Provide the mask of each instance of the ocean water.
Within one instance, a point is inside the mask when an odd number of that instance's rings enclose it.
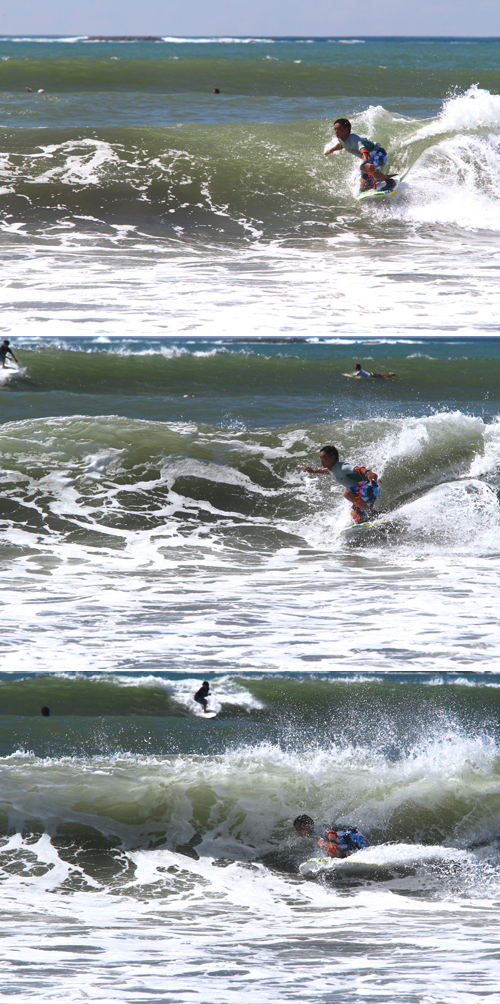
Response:
[[[0,196],[1,330],[20,362],[0,371],[0,573],[3,616],[0,669],[0,927],[4,948],[2,1000],[227,1004],[305,1001],[315,1004],[497,1004],[499,995],[500,871],[500,631],[499,627],[500,359],[500,40],[465,39],[0,39]],[[373,205],[356,202],[357,167],[348,154],[322,156],[339,114],[387,146],[392,170],[405,176],[397,195]],[[306,475],[323,443],[335,443],[343,459],[373,467],[380,474],[382,524],[346,535],[350,508],[331,479]],[[357,867],[344,863],[308,882],[298,865],[317,853],[314,842],[297,837],[291,821],[305,811],[320,824],[357,825],[369,841]],[[206,678],[217,717],[206,721],[192,697]],[[357,362],[394,379],[357,381],[350,377]]]

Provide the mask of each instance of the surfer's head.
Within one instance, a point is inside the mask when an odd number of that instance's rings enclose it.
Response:
[[[345,118],[340,118],[335,121],[334,126],[334,131],[337,138],[342,141],[345,142],[351,132],[351,124],[349,120]]]
[[[320,448],[320,460],[324,467],[330,471],[339,460],[338,450],[333,445],[325,445]]]
[[[306,814],[302,814],[295,818],[293,825],[297,832],[302,837],[309,837],[313,835],[314,827],[314,820]]]

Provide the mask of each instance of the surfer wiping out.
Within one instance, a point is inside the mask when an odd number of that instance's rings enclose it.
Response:
[[[293,825],[297,833],[304,838],[313,838],[320,834],[316,845],[329,857],[338,857],[343,858],[348,856],[357,850],[362,849],[366,846],[366,838],[354,827],[339,828],[337,829],[324,827],[320,828],[316,827],[312,818],[304,814],[299,816],[294,820]]]
[[[363,466],[353,466],[339,460],[338,450],[333,445],[325,445],[320,448],[320,459],[322,467],[315,469],[303,464],[301,468],[311,474],[325,474],[329,473],[345,488],[343,495],[352,505],[350,512],[352,518],[357,524],[379,516],[373,506],[380,493],[377,474]]]
[[[354,376],[364,378],[377,378],[386,379],[391,378],[397,375],[393,372],[382,374],[374,373],[367,371],[362,368],[360,363],[357,363],[355,366]]]
[[[363,160],[360,166],[361,176],[360,191],[365,191],[371,188],[381,191],[390,191],[397,186],[395,181],[380,169],[388,162],[388,154],[381,145],[365,137],[361,137],[353,133],[350,121],[345,118],[338,118],[333,125],[337,143],[330,142],[324,149],[324,156],[344,149]]]

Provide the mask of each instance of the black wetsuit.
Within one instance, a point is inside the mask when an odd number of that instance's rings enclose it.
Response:
[[[0,344],[0,363],[3,364],[6,360],[8,354],[16,361],[13,353],[11,349],[7,346]]]
[[[206,707],[208,703],[208,695],[209,691],[207,691],[203,686],[195,693],[194,700],[204,707]]]

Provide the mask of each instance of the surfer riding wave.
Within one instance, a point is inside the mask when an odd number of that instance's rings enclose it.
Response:
[[[338,118],[334,124],[334,131],[337,142],[333,144],[333,139],[324,149],[325,156],[344,149],[363,160],[360,166],[361,176],[360,191],[374,189],[385,193],[396,187],[396,182],[381,170],[388,162],[388,155],[384,148],[378,143],[353,133],[350,121],[345,118]]]
[[[345,489],[343,493],[345,499],[353,504],[349,513],[356,524],[378,517],[379,513],[373,508],[375,500],[379,497],[380,493],[377,474],[363,466],[353,466],[339,460],[338,450],[333,445],[325,445],[320,448],[320,459],[322,467],[314,469],[307,465],[302,465],[302,469],[311,474],[325,474],[330,473]]]

